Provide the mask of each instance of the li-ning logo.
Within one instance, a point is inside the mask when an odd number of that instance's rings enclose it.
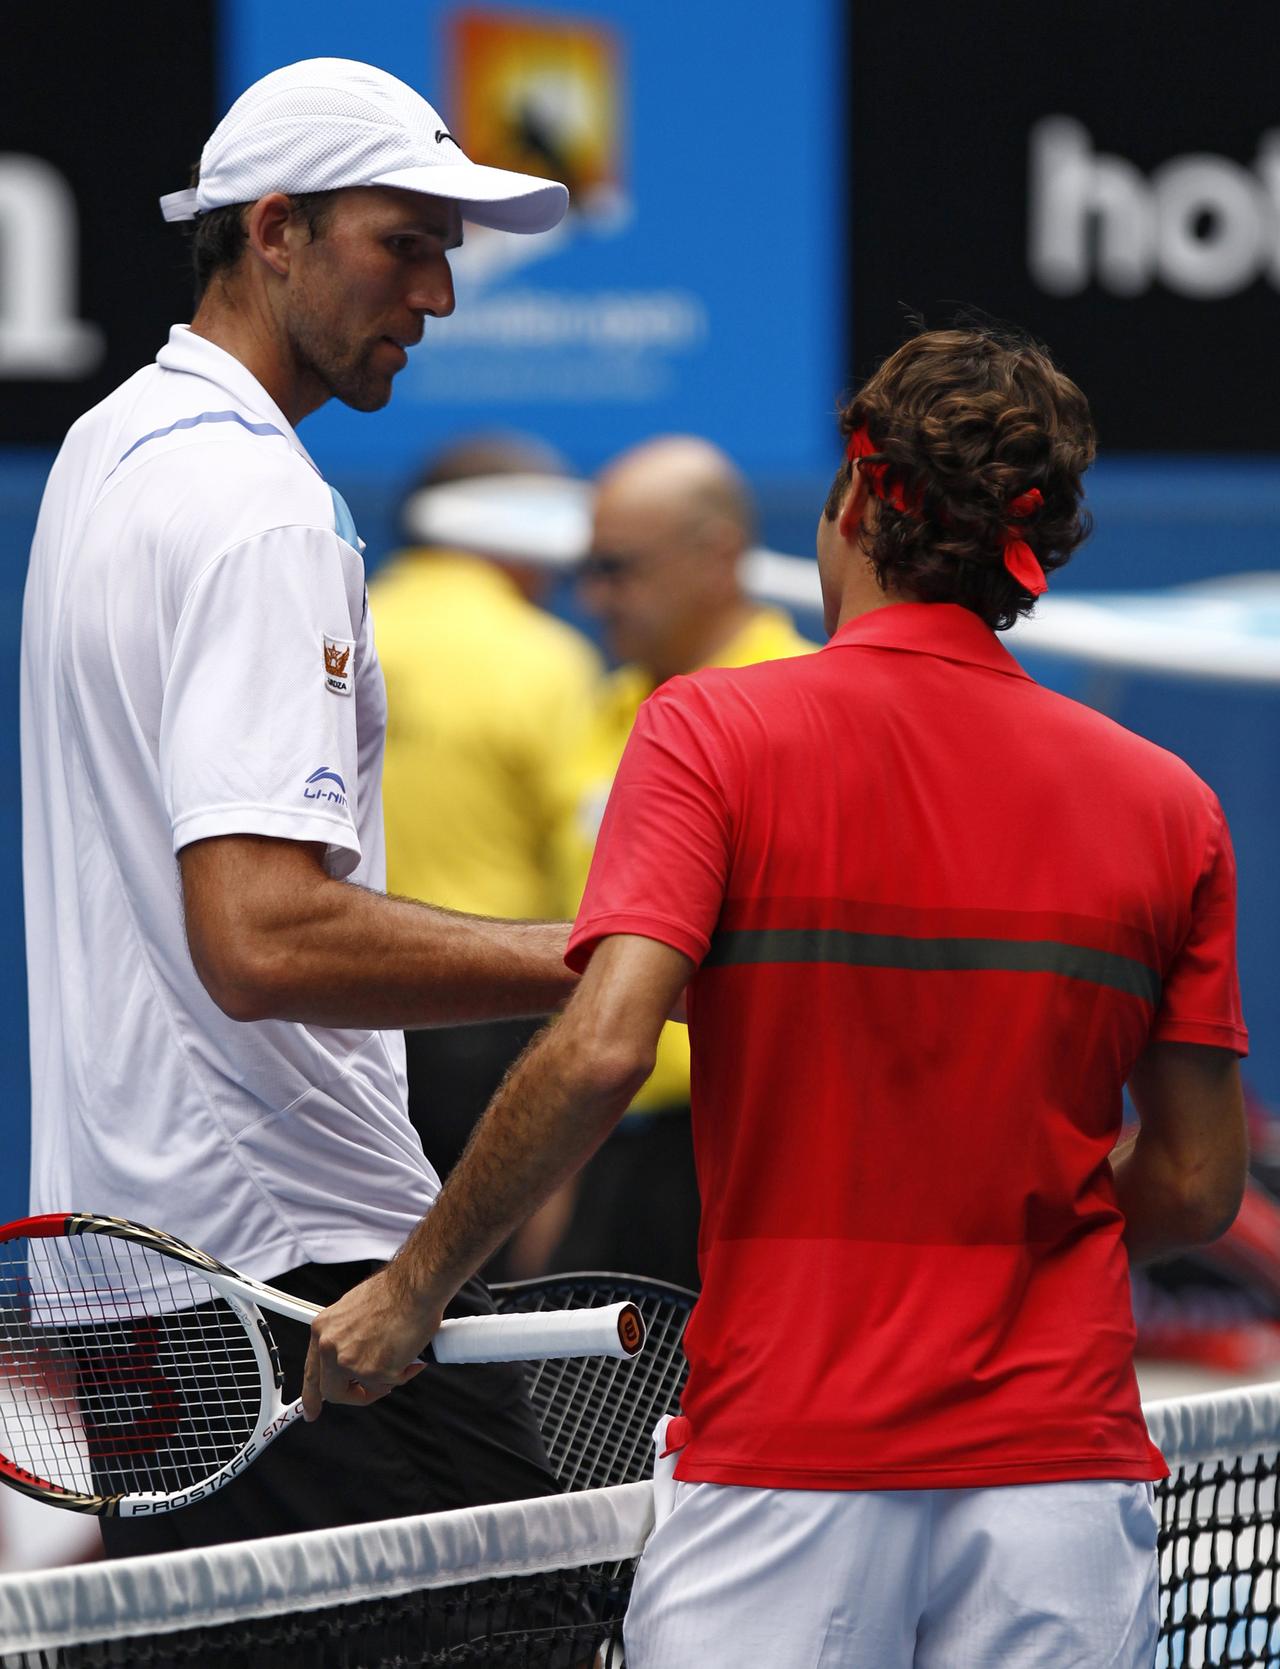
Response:
[[[442,129],[438,129],[435,134],[435,142],[438,144],[446,140],[458,146],[458,143],[452,134]]]
[[[305,798],[333,804],[345,808],[347,804],[345,784],[340,775],[323,765],[307,778],[303,791]]]
[[[354,645],[351,640],[332,639],[326,636],[323,640],[324,671],[326,688],[335,694],[350,696],[353,690],[353,679],[351,669]]]

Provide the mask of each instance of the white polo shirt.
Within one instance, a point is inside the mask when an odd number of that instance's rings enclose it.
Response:
[[[26,589],[22,645],[21,722],[25,892],[33,1099],[32,1210],[88,1209],[133,1218],[174,1232],[260,1279],[305,1262],[390,1256],[432,1202],[440,1185],[406,1116],[401,1034],[227,1019],[202,988],[187,951],[176,852],[203,837],[249,833],[324,844],[330,873],[382,891],[385,879],[380,784],[386,698],[365,603],[363,563],[347,506],[325,483],[279,409],[241,362],[179,325],[157,358],[74,425],[53,467],[40,512]],[[333,942],[335,973],[365,952],[359,942]]]

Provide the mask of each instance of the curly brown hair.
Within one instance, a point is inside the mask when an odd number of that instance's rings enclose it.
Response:
[[[1010,326],[986,326],[922,332],[898,349],[839,412],[844,437],[865,426],[877,452],[866,464],[888,464],[887,482],[902,484],[907,512],[878,500],[875,529],[864,533],[864,548],[881,585],[925,602],[955,602],[978,614],[993,629],[1004,630],[1033,609],[1035,598],[1004,568],[1002,559],[1011,499],[1038,487],[1044,503],[1022,532],[1047,575],[1064,564],[1091,530],[1091,519],[1081,507],[1082,477],[1095,456],[1096,438],[1086,398],[1058,368],[1044,347]],[[853,466],[846,458],[834,482],[823,513],[834,521],[851,485]]]

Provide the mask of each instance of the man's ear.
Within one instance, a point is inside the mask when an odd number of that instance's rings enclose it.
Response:
[[[249,249],[280,277],[286,276],[291,263],[293,240],[290,234],[296,222],[291,212],[291,199],[286,193],[272,193],[256,201],[246,212],[245,226]]]
[[[842,539],[851,545],[857,541],[868,501],[868,486],[856,462],[853,464],[851,485],[845,496],[837,518],[837,529]]]

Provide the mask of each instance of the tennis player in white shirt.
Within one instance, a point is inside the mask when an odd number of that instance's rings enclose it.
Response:
[[[156,358],[73,426],[50,475],[32,551],[21,649],[24,863],[33,1078],[33,1211],[89,1208],[165,1227],[248,1273],[325,1304],[387,1260],[434,1199],[439,1182],[406,1116],[401,1028],[549,1011],[567,994],[563,927],[476,920],[386,896],[379,780],[386,707],[354,524],[296,436],[297,424],[332,396],[363,412],[381,408],[423,329],[455,307],[449,260],[466,220],[518,233],[555,226],[568,204],[563,185],[471,163],[428,103],[386,72],[348,60],[316,59],[275,70],[241,95],[205,145],[196,186],[162,200],[167,220],[193,220],[198,306]],[[154,1520],[105,1520],[108,1552],[137,1553],[542,1493],[554,1488],[516,1370],[425,1370],[380,1428],[337,1420],[296,1432],[210,1503]],[[307,1341],[302,1328],[280,1342],[295,1395]],[[461,1314],[491,1307],[478,1283],[462,1296]]]

